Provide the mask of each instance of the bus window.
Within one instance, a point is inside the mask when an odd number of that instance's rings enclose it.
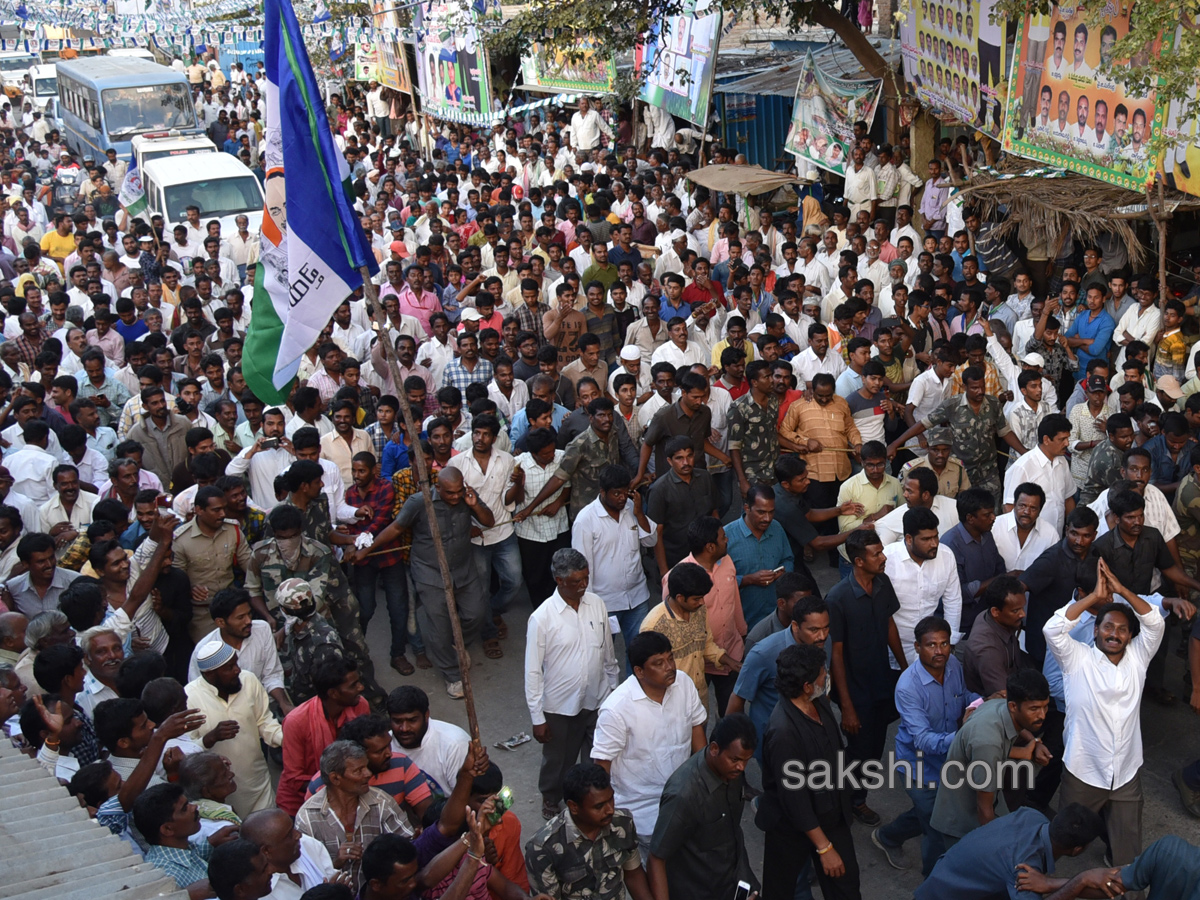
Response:
[[[195,127],[194,114],[186,86],[182,84],[161,85],[107,89],[102,91],[104,117],[109,137],[118,140],[139,133],[191,128]]]

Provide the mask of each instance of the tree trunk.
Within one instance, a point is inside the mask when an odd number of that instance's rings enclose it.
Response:
[[[818,0],[811,4],[806,18],[813,23],[828,28],[837,34],[871,77],[881,78],[888,82],[884,89],[889,93],[895,93],[890,70],[885,60],[875,47],[871,45],[868,35],[864,34],[855,23],[841,14],[839,9]]]

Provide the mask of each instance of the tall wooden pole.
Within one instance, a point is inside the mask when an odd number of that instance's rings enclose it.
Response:
[[[453,578],[445,552],[440,526],[434,506],[428,467],[420,448],[419,429],[403,391],[403,382],[394,346],[390,337],[390,323],[379,299],[376,287],[371,280],[369,270],[365,266],[360,269],[362,275],[365,299],[374,306],[374,315],[380,330],[379,338],[397,391],[401,413],[404,419],[406,431],[413,444],[410,462],[415,468],[419,485],[424,499],[425,510],[445,592],[445,600],[449,615],[455,649],[458,657],[470,734],[475,742],[479,741],[479,729],[469,672],[470,661],[465,648],[454,590]]]
[[[1158,210],[1153,216],[1158,229],[1159,237],[1159,250],[1158,269],[1160,300],[1160,309],[1164,310],[1168,299],[1166,275],[1167,245],[1167,222],[1168,214],[1165,207],[1163,181],[1160,176],[1157,180]]]

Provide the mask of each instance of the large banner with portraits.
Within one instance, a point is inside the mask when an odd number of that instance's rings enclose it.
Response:
[[[646,36],[646,41],[635,48],[635,70],[647,69],[639,97],[646,103],[666,110],[673,115],[698,124],[703,124],[708,117],[717,52],[721,34],[722,15],[719,7],[697,2],[695,11],[687,15],[671,16],[657,22]]]
[[[526,86],[549,91],[568,91],[574,93],[608,94],[612,92],[617,73],[615,59],[610,52],[595,47],[591,41],[580,43],[574,53],[551,49],[536,42],[522,58],[522,80]]]
[[[823,169],[841,175],[845,174],[848,158],[853,148],[853,124],[858,121],[864,121],[871,126],[882,91],[882,79],[850,80],[824,74],[818,67],[810,50],[803,61],[796,90],[791,124],[785,143],[785,150]]]
[[[994,0],[915,0],[900,27],[902,55],[906,79],[922,104],[938,114],[952,116],[998,138],[1001,132],[1003,105],[999,95],[1006,78],[1004,70],[1005,26],[1003,20],[991,21]]]
[[[1108,6],[1102,24],[1096,23],[1083,7],[1052,7],[1048,14],[1027,16],[1017,37],[1008,95],[1008,111],[1003,142],[1005,151],[1059,167],[1139,192],[1153,179],[1156,167],[1147,150],[1152,134],[1161,127],[1154,96],[1130,96],[1117,68],[1111,75],[1100,74],[1101,67],[1111,62],[1114,44],[1128,33],[1131,5]],[[1145,54],[1162,52],[1161,40],[1142,50]]]
[[[423,110],[436,118],[471,124],[490,124],[492,117],[490,78],[487,54],[479,28],[477,10],[466,3],[455,0],[433,0],[414,7],[417,35],[417,77]]]

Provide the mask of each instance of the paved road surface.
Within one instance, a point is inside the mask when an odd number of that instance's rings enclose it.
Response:
[[[523,692],[524,625],[531,607],[523,590],[506,617],[510,633],[504,644],[505,656],[499,660],[487,660],[478,644],[470,648],[473,664],[471,672],[482,738],[492,759],[500,766],[515,796],[514,810],[522,822],[522,845],[542,825],[541,800],[536,787],[541,747],[534,740],[510,752],[492,745],[521,731],[532,732]],[[1200,756],[1200,722],[1183,698],[1168,708],[1146,702],[1142,714],[1146,764],[1142,772],[1145,789],[1144,831],[1146,843],[1166,834],[1177,834],[1191,840],[1197,832],[1197,822],[1183,812],[1170,778],[1173,769]],[[368,640],[381,684],[389,690],[403,683],[419,685],[430,694],[432,716],[467,727],[464,705],[447,697],[440,676],[428,669],[404,679],[389,665],[386,608],[382,601],[369,629]],[[920,881],[918,841],[905,845],[913,869],[897,872],[871,843],[868,829],[855,823],[854,834],[862,875],[862,896],[874,898],[907,898]],[[873,792],[868,803],[887,821],[905,810],[910,803],[901,788]],[[753,810],[748,806],[743,825],[754,871],[761,873],[763,836],[753,823]],[[1060,875],[1102,865],[1101,845],[1097,842],[1081,858],[1061,860]],[[1175,656],[1173,643],[1168,672],[1167,686],[1178,696],[1182,697],[1183,663]],[[817,562],[813,569],[824,591],[834,583],[836,573]],[[748,778],[756,786],[761,784],[757,763],[752,762]],[[622,657],[621,639],[617,636],[617,653]]]

